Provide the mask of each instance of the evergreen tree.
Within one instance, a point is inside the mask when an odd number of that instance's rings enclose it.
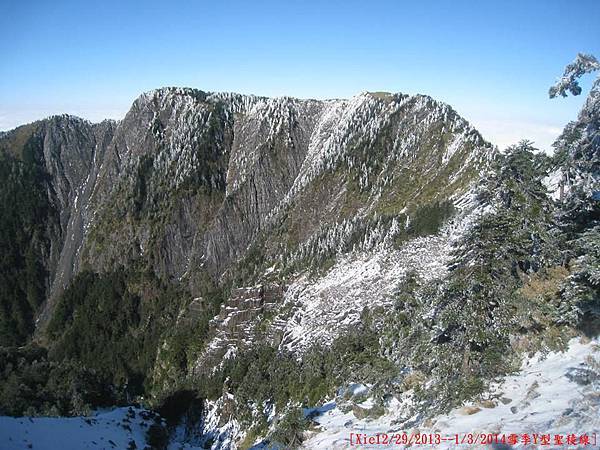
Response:
[[[600,316],[600,256],[599,252],[600,236],[600,76],[595,81],[577,120],[569,124],[554,144],[556,149],[555,164],[562,174],[561,193],[561,203],[556,215],[562,240],[562,252],[564,263],[571,266],[572,274],[563,285],[557,319],[559,323],[568,323],[598,330],[595,323]],[[582,92],[576,80],[584,74],[600,69],[600,65],[594,56],[579,54],[574,62],[568,65],[562,78],[550,91],[550,96],[554,97],[557,93],[565,97],[567,91],[577,96]]]
[[[558,80],[556,84],[549,89],[549,95],[551,99],[559,95],[567,97],[569,91],[572,95],[579,95],[582,91],[577,80],[583,75],[600,69],[600,64],[596,58],[592,55],[579,53],[574,61],[566,66],[563,76]]]
[[[508,369],[507,353],[510,335],[520,328],[520,314],[526,310],[518,293],[524,275],[540,270],[551,257],[552,204],[541,181],[545,174],[545,158],[539,155],[529,142],[523,141],[497,157],[490,174],[479,187],[477,196],[484,212],[455,248],[448,284],[434,305],[435,335],[434,359],[439,363],[434,371],[449,395],[467,396],[482,388],[481,378],[495,375]]]
[[[44,265],[43,254],[48,254],[50,246],[49,231],[58,224],[58,216],[50,203],[46,192],[48,175],[39,159],[43,144],[40,138],[34,134],[29,137],[23,145],[21,159],[0,148],[0,178],[3,182],[0,186],[0,345],[23,345],[33,331],[35,316],[45,297],[47,275]]]

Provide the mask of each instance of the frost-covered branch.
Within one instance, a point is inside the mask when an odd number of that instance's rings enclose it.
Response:
[[[566,66],[563,76],[558,80],[556,84],[549,89],[549,95],[551,99],[559,95],[566,97],[568,92],[575,96],[580,94],[582,90],[577,80],[583,75],[600,69],[600,64],[596,58],[592,55],[579,53],[573,62]]]

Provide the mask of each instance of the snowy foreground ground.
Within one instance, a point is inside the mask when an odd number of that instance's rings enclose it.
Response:
[[[44,450],[85,450],[89,449],[98,450],[132,449],[141,450],[147,448],[146,433],[148,429],[155,421],[153,413],[142,409],[131,407],[123,407],[104,412],[98,412],[94,415],[87,417],[35,418],[23,417],[19,418],[5,417],[0,417],[0,450],[19,450],[23,449]],[[196,447],[174,443],[169,446],[169,450],[194,450]]]
[[[148,418],[146,420],[141,414],[146,415],[145,411],[134,408],[119,408],[106,412],[100,412],[93,416],[87,417],[55,418],[22,418],[0,417],[0,448],[13,450],[23,449],[50,450],[114,449],[126,449],[130,446],[142,450],[146,444],[145,434],[147,429],[154,422]],[[135,447],[129,443],[134,441]]]
[[[438,433],[444,437],[451,437],[457,434],[461,440],[470,433],[480,434],[487,433],[530,435],[551,434],[550,445],[539,445],[532,448],[600,448],[600,441],[593,445],[594,434],[600,439],[600,399],[598,371],[592,369],[600,360],[600,345],[598,340],[584,343],[573,338],[566,353],[550,353],[544,358],[539,354],[525,362],[520,372],[493,386],[489,394],[490,401],[466,405],[436,419],[417,429],[403,427],[397,424],[405,421],[403,403],[398,401],[390,405],[386,414],[378,419],[357,419],[352,411],[345,413],[339,410],[333,402],[324,406],[316,419],[321,430],[303,444],[306,449],[374,448],[379,449],[405,447],[401,445],[350,445],[350,433],[368,435],[387,434],[391,437],[405,432],[408,436],[422,433],[430,435]],[[563,446],[554,444],[554,435],[566,436],[574,434],[579,438],[584,433],[592,438],[590,445]],[[412,445],[412,448],[487,448],[481,445],[456,444],[448,441],[435,445]],[[520,441],[514,448],[525,448]],[[367,399],[364,406],[368,408],[371,401]],[[498,449],[511,447],[496,445]]]
[[[303,448],[316,449],[372,448],[376,449],[403,448],[403,445],[361,444],[350,445],[350,433],[372,436],[379,434],[439,434],[446,437],[471,433],[523,434],[551,435],[550,445],[536,446],[526,448],[599,448],[600,441],[596,444],[568,446],[554,445],[554,435],[584,435],[600,438],[600,400],[598,366],[600,359],[600,344],[598,340],[584,342],[573,339],[566,353],[551,353],[543,357],[537,355],[527,361],[520,372],[506,378],[491,389],[488,401],[466,405],[423,425],[419,429],[406,427],[406,405],[395,399],[378,419],[358,419],[353,411],[343,412],[335,402],[327,403],[318,409],[308,410],[316,424]],[[154,420],[150,413],[136,408],[118,408],[88,417],[60,418],[22,418],[0,417],[0,449],[74,450],[91,449],[144,449],[146,445],[145,433]],[[412,445],[412,448],[486,448],[482,446],[445,442],[437,445]],[[172,442],[169,450],[198,448]],[[368,398],[358,405],[364,410],[370,409],[374,403]],[[366,387],[355,385],[355,394],[365,395]],[[525,448],[520,442],[515,448]]]

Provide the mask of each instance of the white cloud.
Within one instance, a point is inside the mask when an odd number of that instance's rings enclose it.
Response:
[[[485,138],[502,149],[526,139],[534,142],[534,146],[550,154],[554,151],[552,145],[562,131],[563,126],[555,124],[543,123],[525,119],[513,118],[497,118],[491,119],[472,119],[471,122],[482,134]]]

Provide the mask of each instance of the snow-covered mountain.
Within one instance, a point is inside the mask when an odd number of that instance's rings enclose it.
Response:
[[[106,271],[120,264],[129,265],[138,260],[147,261],[160,276],[187,280],[191,295],[201,295],[194,275],[203,270],[217,280],[246,255],[251,245],[261,245],[269,237],[265,256],[273,259],[312,253],[306,246],[343,245],[338,242],[321,243],[325,239],[341,240],[339,226],[351,228],[376,216],[398,214],[424,202],[443,201],[464,192],[494,151],[478,133],[448,106],[425,96],[365,92],[351,99],[323,101],[207,93],[193,89],[167,88],[145,93],[137,99],[123,121],[92,124],[71,116],[59,116],[21,127],[4,135],[0,147],[17,156],[28,141],[49,178],[44,181],[51,210],[59,218],[47,232],[50,238],[43,251],[49,289],[41,319],[47,321],[57,297],[83,265]],[[285,228],[286,239],[272,239],[273,230]],[[314,243],[317,233],[338,233]]]
[[[103,446],[101,436],[114,447],[151,445],[146,429],[153,422],[156,440],[171,430],[171,447],[227,449],[302,445],[306,448],[347,448],[350,432],[378,433],[417,432],[528,432],[548,424],[555,432],[599,426],[593,419],[567,415],[569,408],[597,415],[597,340],[574,340],[576,326],[561,319],[594,315],[562,294],[575,291],[590,271],[576,245],[568,256],[551,216],[571,224],[546,194],[541,181],[547,162],[523,144],[503,156],[449,106],[427,96],[366,92],[349,99],[307,100],[207,92],[185,88],[163,88],[140,95],[122,120],[95,124],[70,116],[56,116],[0,134],[1,202],[18,207],[0,212],[0,226],[5,234],[0,299],[0,375],[10,381],[0,388],[0,404],[16,392],[7,414],[80,416],[95,407],[134,402],[160,411],[166,422],[146,409],[102,411],[89,419],[0,419],[0,435],[37,449],[40,435],[52,427],[74,435],[72,445]],[[595,195],[597,148],[597,96],[595,89],[578,121],[568,126],[558,145],[568,149],[564,165],[554,163],[550,182],[558,202],[584,185],[586,194]],[[576,386],[581,386],[575,407],[565,397]]]

